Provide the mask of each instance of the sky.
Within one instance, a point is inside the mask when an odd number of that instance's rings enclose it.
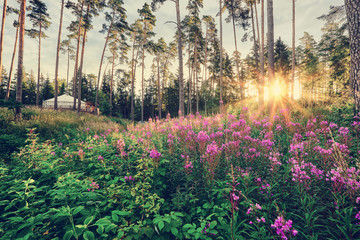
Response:
[[[343,4],[343,0],[300,0],[296,2],[296,45],[305,32],[311,33],[318,41],[322,35],[321,28],[325,25],[323,21],[316,18],[328,12],[330,5],[339,5]],[[45,76],[54,79],[55,71],[56,49],[59,26],[61,0],[42,0],[47,4],[52,24],[46,32],[47,38],[42,40],[41,71]],[[105,41],[105,34],[99,33],[104,19],[104,14],[100,13],[93,21],[94,28],[88,32],[88,40],[86,44],[84,67],[84,72],[87,74],[92,73],[97,75],[101,56]],[[280,37],[286,44],[291,45],[292,31],[292,0],[274,0],[274,15],[275,39]],[[165,22],[172,21],[176,21],[175,4],[171,1],[167,1],[154,13],[157,19],[156,26],[154,30],[156,34],[154,41],[162,37],[168,42],[172,41],[176,30],[174,24]],[[3,65],[8,73],[14,46],[15,34],[15,29],[12,24],[16,17],[9,14],[6,18],[4,36]],[[33,70],[35,76],[37,76],[38,41],[25,36],[24,51],[24,64],[26,72]],[[137,10],[141,8],[145,2],[151,3],[151,0],[124,0],[124,6],[127,11],[128,20],[129,24],[133,23],[139,16]],[[230,56],[234,50],[234,41],[232,25],[223,21],[223,39],[224,47]],[[219,4],[219,0],[204,0],[204,7],[201,11],[200,16],[205,15],[211,15],[216,18],[217,27],[220,19],[215,17],[218,11]],[[249,52],[253,43],[249,40],[246,42],[239,41],[245,32],[238,27],[237,34],[239,50],[243,59]],[[70,22],[75,19],[69,10],[65,9],[62,32],[62,41],[68,33],[66,29]],[[60,55],[59,77],[65,79],[67,70],[67,57],[64,55]],[[181,12],[182,19],[187,13],[186,8],[187,0],[180,0]],[[150,66],[152,57],[147,57],[145,77],[150,75]],[[8,0],[8,6],[18,7],[17,0]],[[31,23],[27,17],[25,25],[27,29],[32,28]],[[70,63],[70,79],[72,75],[74,62]],[[1,11],[2,12],[3,1],[1,1]],[[225,12],[223,19],[227,16],[227,12]]]

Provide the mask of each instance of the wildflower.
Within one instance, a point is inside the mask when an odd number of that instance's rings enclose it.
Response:
[[[52,150],[51,155],[53,155],[54,157],[55,153],[54,150],[53,152]]]
[[[134,181],[134,178],[130,175],[131,176],[125,176],[124,178],[126,183],[127,180],[128,181]]]
[[[279,124],[277,124],[276,127],[275,131],[282,131],[283,129],[281,125]]]
[[[191,173],[190,167],[192,170],[193,166],[191,161],[186,161],[184,167],[185,169],[190,171]]]
[[[117,149],[120,153],[124,150],[125,146],[125,143],[123,139],[119,139],[117,142]]]
[[[156,159],[160,159],[161,155],[162,157],[161,153],[159,153],[156,149],[152,149],[150,152],[150,158]]]
[[[103,157],[99,155],[98,158],[98,160],[104,160],[104,158]]]
[[[95,189],[99,189],[99,185],[94,182],[93,181],[90,185],[90,189],[89,187],[88,191],[93,191],[93,193]]]
[[[290,229],[292,228],[292,220],[290,220],[286,221],[282,216],[278,216],[274,223],[274,224],[271,225],[271,228],[273,228],[276,230],[276,234],[278,235],[283,239],[287,240],[290,234],[291,235],[296,236],[298,232],[298,231],[294,229]]]

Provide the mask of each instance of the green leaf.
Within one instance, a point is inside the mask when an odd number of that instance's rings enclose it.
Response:
[[[88,225],[96,218],[93,216],[89,216],[91,217],[87,217],[84,221],[84,225]]]
[[[121,239],[124,235],[124,231],[120,230],[117,235],[117,237]]]
[[[97,229],[98,234],[102,235],[104,232],[104,226],[103,225],[99,225]]]
[[[67,240],[71,239],[71,238],[73,235],[73,231],[71,230],[69,231],[67,231],[64,236],[63,239],[63,240]]]
[[[177,228],[173,227],[170,228],[171,231],[174,236],[178,236],[178,232]]]
[[[156,224],[163,219],[160,217],[155,217],[157,218],[153,219],[153,223]]]
[[[131,212],[124,211],[120,211],[116,210],[111,212],[113,213],[111,214],[116,214],[120,216],[130,216],[131,214]]]
[[[84,209],[84,206],[80,206],[76,207],[73,211],[73,215],[75,215]]]
[[[186,229],[187,228],[192,228],[194,226],[191,224],[186,224],[182,227]]]
[[[158,224],[159,230],[161,231],[162,230],[164,226],[164,222],[162,221],[161,220]]]
[[[214,228],[217,224],[217,221],[212,221],[210,224],[210,229]]]
[[[21,217],[9,217],[8,219],[13,221],[14,222],[22,222],[25,220]]]
[[[94,233],[90,232],[91,231],[88,231],[84,232],[83,236],[85,240],[94,240],[95,238],[95,237]]]
[[[119,216],[113,212],[112,213],[111,217],[114,222],[119,222]]]
[[[87,228],[87,226],[85,225],[76,225],[77,228]]]
[[[111,221],[109,219],[103,218],[98,220],[97,220],[95,224],[96,225],[107,225],[111,224]]]

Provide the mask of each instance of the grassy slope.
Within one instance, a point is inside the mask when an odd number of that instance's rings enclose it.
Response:
[[[116,119],[112,119],[102,116],[99,117],[85,113],[78,115],[72,111],[57,111],[46,109],[28,108],[23,110],[22,120],[18,121],[14,121],[14,112],[5,108],[0,108],[0,160],[8,160],[11,153],[17,150],[25,145],[25,141],[27,137],[28,129],[36,128],[36,132],[39,133],[39,137],[41,141],[56,139],[56,141],[65,143],[69,140],[84,132],[84,130],[88,128],[93,132],[102,132],[116,125],[119,129],[123,121]]]

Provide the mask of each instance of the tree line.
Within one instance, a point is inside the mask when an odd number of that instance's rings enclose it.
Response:
[[[267,0],[267,10],[265,15],[265,0],[219,0],[218,13],[216,16],[201,16],[201,9],[204,8],[204,0],[187,0],[186,14],[182,17],[180,12],[180,0],[172,0],[176,14],[176,30],[173,41],[167,42],[163,38],[156,39],[156,33],[153,30],[156,24],[156,11],[166,0],[153,0],[138,10],[139,18],[131,24],[127,22],[127,12],[123,0],[91,0],[59,1],[60,19],[59,19],[58,41],[56,47],[55,81],[45,80],[41,73],[41,45],[52,20],[45,2],[40,0],[30,0],[27,7],[26,0],[17,1],[20,4],[16,7],[7,6],[7,1],[4,1],[2,19],[0,63],[1,68],[0,97],[6,100],[14,99],[18,102],[40,106],[41,101],[52,95],[56,98],[54,108],[58,108],[57,95],[67,93],[74,96],[73,108],[80,112],[82,102],[77,99],[94,103],[102,112],[110,115],[122,116],[132,120],[141,120],[156,116],[162,118],[169,113],[173,116],[203,111],[211,112],[223,111],[224,104],[236,103],[246,98],[256,98],[261,106],[265,101],[266,89],[270,89],[276,82],[284,87],[286,98],[294,100],[296,94],[305,102],[328,102],[336,96],[349,95],[351,91],[359,108],[359,62],[355,60],[360,56],[356,36],[359,36],[359,11],[354,11],[359,5],[359,0],[345,1],[345,6],[331,6],[328,13],[318,18],[324,21],[321,38],[318,42],[306,31],[297,46],[295,44],[296,0],[292,0],[292,47],[286,45],[281,37],[274,37],[273,0]],[[97,75],[83,72],[84,56],[89,31],[93,31],[93,18],[102,15],[103,28],[101,32],[106,35]],[[15,14],[18,20],[14,21],[16,32],[12,61],[8,72],[2,67],[2,48],[3,48],[4,23],[8,14]],[[38,65],[36,81],[33,73],[26,74],[23,67],[23,44],[26,36],[38,40]],[[222,33],[223,15],[225,15],[225,22],[232,24],[235,52],[229,53],[223,47]],[[242,30],[242,41],[253,41],[252,51],[246,56],[242,57],[238,49],[238,30]],[[67,55],[67,79],[58,80],[59,53]],[[66,37],[62,36],[63,11],[70,11],[75,18],[67,28],[70,33]],[[145,80],[145,58],[151,58],[151,76]],[[16,53],[18,51],[17,73],[13,74]],[[140,94],[135,93],[135,85],[140,85]],[[267,90],[267,97],[270,102],[272,92]],[[267,35],[265,35],[265,17],[267,17]],[[69,73],[70,65],[74,66],[74,73]],[[141,68],[141,76],[136,75],[138,67]],[[219,17],[220,24],[216,26],[215,19]],[[175,61],[179,66],[172,66]],[[185,76],[185,68],[189,76]]]

